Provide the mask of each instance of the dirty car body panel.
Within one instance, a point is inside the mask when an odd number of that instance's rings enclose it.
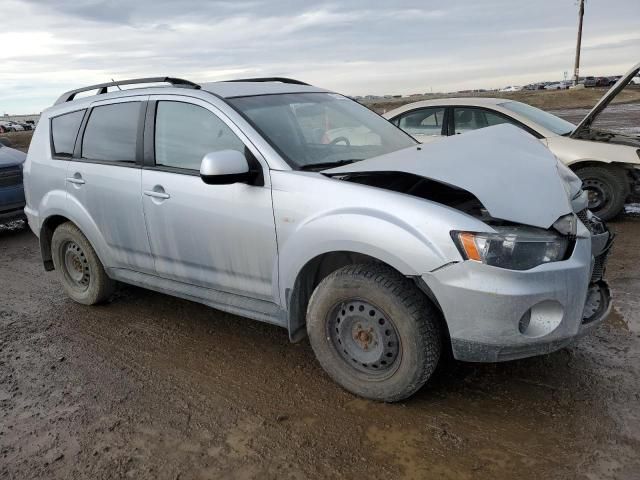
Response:
[[[111,93],[61,103],[42,113],[25,168],[26,212],[32,229],[40,238],[46,267],[52,268],[48,245],[54,224],[65,219],[75,223],[91,243],[109,276],[288,328],[292,340],[304,337],[306,308],[311,291],[323,277],[352,260],[384,264],[414,282],[440,311],[457,359],[493,362],[554,351],[604,319],[611,302],[602,274],[611,238],[606,228],[586,212],[578,181],[542,144],[513,126],[499,126],[422,146],[389,123],[348,98],[307,85],[250,81],[207,84],[197,89],[157,87]],[[157,105],[165,100],[203,109],[236,139],[251,166],[253,180],[220,185],[204,183],[196,171],[161,165],[154,133]],[[143,112],[139,117],[135,160],[124,166],[86,160],[80,150],[89,112],[73,137],[74,150],[65,158],[52,156],[51,119],[66,113],[127,101],[141,101]],[[559,239],[566,246],[566,255],[523,270],[498,267],[468,258],[453,238],[458,231],[491,237],[513,227]],[[112,204],[127,211],[129,226],[109,216],[110,194],[118,195],[117,173],[108,181],[109,169],[127,174],[129,190]],[[94,207],[77,192],[84,189],[89,196],[94,182],[104,190]],[[559,221],[573,226],[560,233]]]

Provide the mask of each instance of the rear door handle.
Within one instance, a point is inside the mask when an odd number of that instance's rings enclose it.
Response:
[[[162,199],[169,199],[170,195],[165,192],[161,191],[149,190],[145,190],[143,193],[148,196],[155,198]]]
[[[75,176],[73,177],[67,177],[66,180],[67,182],[78,185],[82,185],[86,183],[85,182],[80,176]]]

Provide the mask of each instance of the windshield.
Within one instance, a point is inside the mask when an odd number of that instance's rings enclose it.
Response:
[[[556,134],[561,135],[566,135],[570,133],[575,129],[575,125],[552,114],[526,104],[518,102],[507,102],[500,104],[500,105],[508,110],[523,116]]]
[[[293,168],[314,170],[367,159],[412,146],[417,142],[383,118],[365,107],[341,95],[329,93],[297,93],[254,96],[233,98],[228,100],[234,107],[241,111]]]

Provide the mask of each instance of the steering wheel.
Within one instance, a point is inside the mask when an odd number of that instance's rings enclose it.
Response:
[[[330,142],[329,141],[329,145],[337,145],[337,143],[342,142],[343,142],[347,145],[345,146],[349,146],[351,145],[349,139],[343,136],[341,136],[334,139]]]

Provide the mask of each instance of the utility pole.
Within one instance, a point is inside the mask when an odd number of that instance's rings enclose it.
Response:
[[[578,32],[576,49],[574,69],[574,85],[577,85],[579,80],[580,55],[581,47],[582,32],[584,11],[584,0],[579,0],[579,15]]]

